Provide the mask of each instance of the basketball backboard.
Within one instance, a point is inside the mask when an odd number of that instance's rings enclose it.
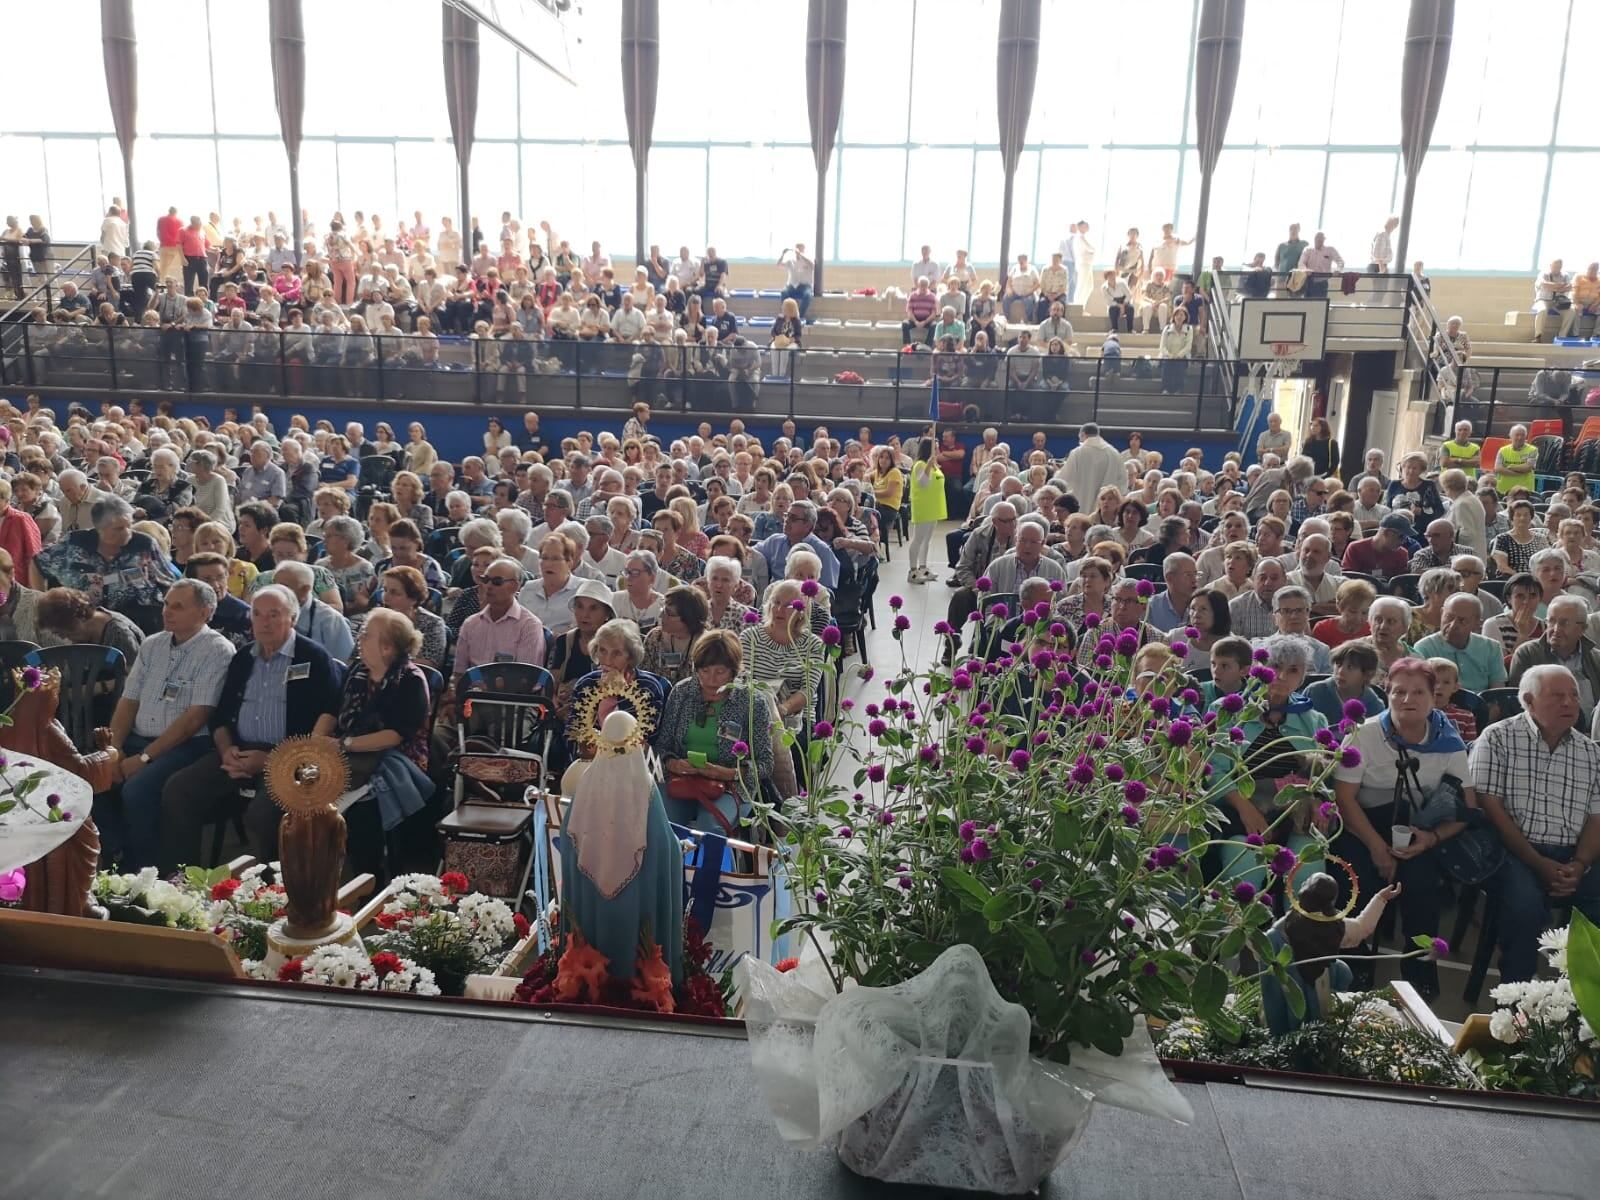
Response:
[[[1250,298],[1236,302],[1239,359],[1253,362],[1289,357],[1301,360],[1319,361],[1325,353],[1329,301],[1325,298],[1290,298],[1258,299]]]

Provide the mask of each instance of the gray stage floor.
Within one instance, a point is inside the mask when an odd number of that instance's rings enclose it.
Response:
[[[856,1180],[827,1151],[799,1152],[780,1143],[755,1093],[743,1040],[474,1017],[465,1014],[365,1008],[124,982],[47,977],[0,969],[0,1196],[31,1199],[256,1196],[277,1198],[518,1197],[620,1200],[924,1196]],[[1048,1197],[1223,1198],[1583,1197],[1593,1198],[1600,1165],[1600,1126],[1580,1121],[1423,1107],[1221,1085],[1182,1085],[1197,1117],[1190,1127],[1098,1108],[1082,1141],[1044,1191]]]

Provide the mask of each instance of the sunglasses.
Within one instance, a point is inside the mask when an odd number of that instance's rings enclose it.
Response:
[[[484,583],[488,585],[497,586],[501,586],[519,581],[513,577],[489,575],[484,577]]]

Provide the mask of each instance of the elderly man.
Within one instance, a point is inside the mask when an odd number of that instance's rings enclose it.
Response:
[[[1419,640],[1414,647],[1418,657],[1447,659],[1456,665],[1461,687],[1479,693],[1505,684],[1507,676],[1501,643],[1478,632],[1483,624],[1482,608],[1475,595],[1459,592],[1448,597],[1442,606],[1440,630]]]
[[[1059,559],[1045,553],[1046,525],[1036,515],[1019,520],[1016,530],[1014,547],[990,563],[987,572],[997,593],[1019,592],[1021,584],[1028,579],[1041,578],[1047,581],[1065,581],[1065,566]]]
[[[1469,553],[1481,558],[1487,556],[1489,542],[1486,531],[1487,518],[1484,504],[1473,491],[1467,473],[1451,468],[1440,476],[1440,486],[1450,506],[1445,519],[1452,525],[1458,551]]]
[[[288,589],[275,583],[262,588],[251,600],[254,643],[234,654],[209,721],[212,746],[192,764],[172,774],[162,789],[160,869],[165,875],[183,865],[199,863],[203,827],[244,811],[257,849],[269,857],[275,852],[278,812],[260,781],[270,750],[287,737],[332,733],[341,695],[341,672],[322,647],[293,633],[299,606]],[[243,792],[254,791],[248,802]]]
[[[229,640],[206,624],[216,607],[216,595],[206,583],[186,578],[172,585],[163,602],[163,631],[144,639],[108,728],[96,730],[100,746],[123,752],[118,769],[121,782],[121,812],[97,814],[108,858],[118,861],[125,872],[159,865],[163,788],[174,774],[201,759],[212,747],[206,724],[219,699],[235,650]]]
[[[276,510],[288,494],[288,482],[282,467],[273,462],[271,447],[265,440],[256,440],[251,444],[248,464],[240,469],[238,474],[237,503],[258,502],[265,503]]]
[[[1494,618],[1505,611],[1504,603],[1489,592],[1480,590],[1486,574],[1486,568],[1482,558],[1472,554],[1458,554],[1450,562],[1450,566],[1461,578],[1461,592],[1476,596],[1486,620]]]
[[[838,587],[839,564],[832,549],[814,533],[817,520],[817,508],[811,501],[796,501],[789,507],[782,532],[772,534],[752,547],[767,562],[771,579],[783,579],[789,552],[794,546],[804,544],[816,553],[822,564],[822,583],[830,589]]]
[[[499,662],[512,662],[543,666],[546,647],[544,628],[538,617],[524,609],[516,599],[525,574],[519,562],[503,556],[493,560],[484,570],[478,585],[481,608],[463,622],[457,644],[453,676],[454,683],[469,669]]]
[[[1311,596],[1305,588],[1286,584],[1273,593],[1271,600],[1275,632],[1298,637],[1306,643],[1311,659],[1309,671],[1328,675],[1332,671],[1329,648],[1311,635]],[[1254,638],[1257,645],[1261,644],[1266,638]]]
[[[1164,634],[1188,624],[1188,609],[1198,584],[1198,564],[1192,556],[1184,552],[1170,552],[1164,558],[1161,564],[1166,591],[1153,597],[1148,606],[1146,620],[1153,628]]]
[[[1264,558],[1256,563],[1251,590],[1242,592],[1230,601],[1229,606],[1233,634],[1251,639],[1267,637],[1278,630],[1274,616],[1273,597],[1287,582],[1282,563],[1274,558]]]
[[[1589,713],[1600,698],[1600,650],[1584,636],[1587,618],[1587,605],[1580,597],[1561,595],[1549,602],[1543,636],[1519,645],[1511,656],[1509,664],[1509,683],[1520,687],[1523,676],[1532,668],[1542,665],[1557,665],[1565,668],[1576,681],[1583,715]],[[1577,723],[1582,724],[1581,714]]]
[[[1071,451],[1056,478],[1058,485],[1077,500],[1080,510],[1091,509],[1102,488],[1109,486],[1126,489],[1127,475],[1122,454],[1102,438],[1097,424],[1088,421],[1079,427],[1079,446]]]
[[[217,597],[217,603],[207,623],[210,628],[225,637],[235,651],[249,644],[253,639],[250,606],[230,593],[231,560],[219,554],[204,552],[191,555],[185,569],[187,576],[207,584]]]
[[[1311,598],[1311,615],[1315,618],[1333,615],[1337,610],[1336,597],[1338,589],[1344,581],[1343,575],[1326,570],[1332,554],[1332,542],[1326,534],[1317,532],[1304,535],[1297,546],[1298,567],[1287,574],[1287,583],[1306,589]]]
[[[1349,542],[1342,560],[1343,571],[1369,575],[1381,582],[1394,576],[1407,573],[1410,566],[1410,557],[1405,546],[1405,540],[1411,530],[1411,523],[1404,515],[1391,513],[1380,521],[1377,531],[1371,537]]]
[[[1559,665],[1543,664],[1528,668],[1518,684],[1523,713],[1483,729],[1470,751],[1472,785],[1481,808],[1508,851],[1495,880],[1500,900],[1500,973],[1503,982],[1520,982],[1534,978],[1538,935],[1548,926],[1550,900],[1572,904],[1600,923],[1600,874],[1593,866],[1600,853],[1600,747],[1574,728],[1582,715],[1578,685],[1571,673]]]
[[[63,536],[68,533],[93,529],[92,509],[97,502],[108,494],[91,486],[86,475],[81,471],[74,468],[61,473],[58,479],[62,500],[56,504],[61,517],[60,529]]]
[[[314,572],[307,563],[291,561],[274,568],[273,582],[289,589],[299,605],[299,611],[294,627],[297,636],[311,640],[322,646],[332,658],[340,662],[348,662],[354,652],[355,642],[349,622],[341,613],[315,597],[313,593]]]
[[[1129,578],[1119,578],[1113,583],[1108,601],[1109,622],[1099,625],[1096,637],[1080,637],[1075,658],[1079,666],[1087,666],[1092,663],[1099,652],[1099,634],[1109,633],[1113,636],[1130,629],[1138,634],[1140,646],[1160,638],[1145,619],[1145,601],[1138,595],[1137,581]]]
[[[590,567],[597,571],[602,580],[614,589],[617,587],[617,580],[626,566],[626,556],[610,544],[615,532],[615,522],[603,512],[596,512],[583,523],[590,539],[581,560],[580,568]]]
[[[570,494],[564,490],[557,489],[549,492],[544,496],[543,507],[544,521],[535,526],[526,540],[527,549],[536,551],[548,535],[574,519],[576,504]]]
[[[1446,516],[1430,522],[1425,529],[1426,545],[1410,557],[1409,572],[1418,574],[1436,567],[1447,567],[1457,552],[1455,525]]]

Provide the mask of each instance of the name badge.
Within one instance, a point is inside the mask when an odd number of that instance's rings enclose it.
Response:
[[[123,583],[134,584],[144,581],[145,577],[145,571],[141,568],[129,568],[118,573],[118,577]]]
[[[311,663],[301,663],[299,664],[291,664],[287,673],[287,681],[292,682],[310,679]]]
[[[169,681],[164,685],[161,695],[162,701],[170,703],[175,702],[178,700],[181,689],[184,685],[182,681]]]
[[[509,653],[496,653],[493,660],[497,663],[511,663],[515,661],[514,656]]]

